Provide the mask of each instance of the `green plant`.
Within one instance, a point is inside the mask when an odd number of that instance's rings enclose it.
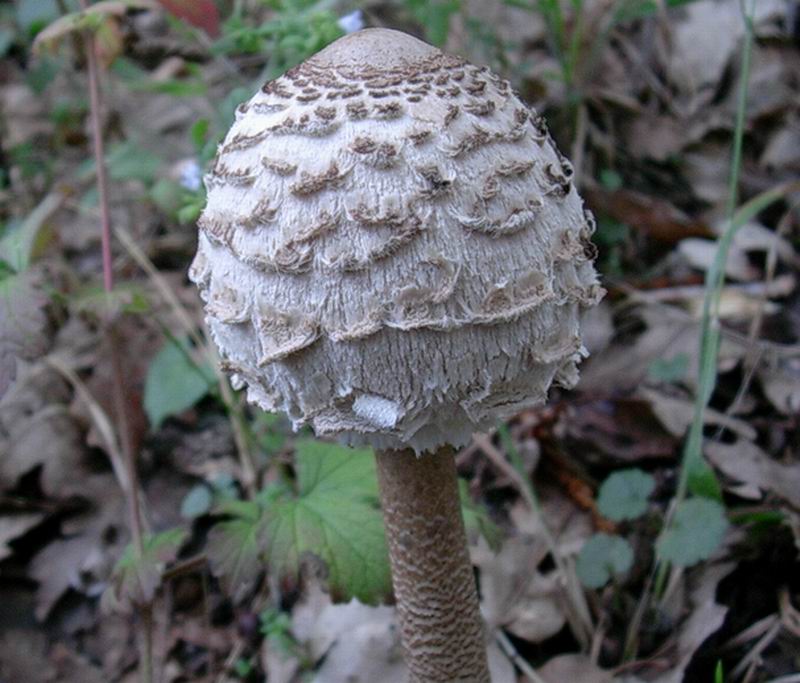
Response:
[[[378,494],[374,462],[369,452],[357,451],[312,440],[302,440],[296,443],[295,458],[296,480],[270,484],[252,500],[222,502],[215,511],[226,519],[215,526],[209,538],[208,554],[214,572],[224,577],[235,593],[242,593],[253,585],[265,565],[277,575],[299,575],[302,563],[315,556],[325,563],[330,592],[341,599],[356,597],[365,603],[373,603],[389,593],[390,581],[383,527],[377,502]]]
[[[601,533],[592,536],[583,546],[578,556],[576,564],[576,571],[583,584],[589,588],[600,588],[613,578],[623,575],[632,566],[634,554],[630,544],[620,536]]]
[[[444,46],[450,30],[450,24],[452,16],[461,10],[461,0],[405,0],[405,5],[408,11],[424,30],[426,39],[431,43],[440,47]]]
[[[304,0],[278,0],[268,3],[276,12],[274,18],[254,26],[249,16],[236,9],[222,25],[222,35],[214,46],[214,51],[220,55],[241,54],[269,54],[268,62],[259,80],[271,79],[307,58],[343,34],[336,15],[324,7],[329,3]]]
[[[605,517],[614,521],[619,521],[635,519],[644,514],[647,508],[647,500],[655,487],[655,482],[651,476],[641,470],[633,468],[618,471],[609,476],[602,485],[598,494],[597,504],[599,512]]]

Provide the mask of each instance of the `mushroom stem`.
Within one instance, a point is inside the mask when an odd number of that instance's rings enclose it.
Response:
[[[409,683],[490,683],[484,630],[461,510],[453,448],[445,447],[436,452],[416,457],[412,451],[380,451],[376,453],[377,469],[402,641],[409,670]]]

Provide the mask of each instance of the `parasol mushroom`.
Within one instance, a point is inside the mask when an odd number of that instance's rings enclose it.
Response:
[[[405,34],[387,29],[368,29],[344,37],[272,82],[241,106],[206,181],[209,201],[200,220],[199,250],[189,273],[204,298],[208,327],[236,387],[246,387],[248,399],[265,410],[286,413],[296,428],[306,424],[347,444],[374,446],[402,638],[412,681],[489,681],[483,630],[460,510],[453,450],[521,409],[542,404],[552,383],[570,387],[577,379],[576,364],[585,353],[579,333],[580,309],[595,304],[603,294],[591,261],[593,221],[571,183],[572,166],[557,150],[543,122],[500,77]]]

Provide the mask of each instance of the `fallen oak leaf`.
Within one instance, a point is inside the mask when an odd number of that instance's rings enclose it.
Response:
[[[213,0],[159,0],[160,4],[171,14],[206,32],[212,38],[218,37],[220,33],[220,22],[219,13]]]
[[[771,492],[800,509],[800,462],[785,464],[772,458],[752,442],[741,439],[732,444],[710,442],[705,444],[704,452],[712,464],[724,474],[737,482],[756,486],[759,490]]]
[[[4,395],[16,377],[17,358],[32,359],[46,352],[49,345],[48,327],[49,323],[46,311],[48,300],[39,287],[36,275],[31,270],[23,273],[8,276],[0,280],[0,399]]]
[[[24,513],[20,514],[12,514],[0,516],[0,562],[11,555],[13,551],[8,544],[12,541],[22,536],[41,522],[45,516],[43,513]]]

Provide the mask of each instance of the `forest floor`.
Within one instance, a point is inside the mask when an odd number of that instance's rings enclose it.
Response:
[[[149,660],[157,681],[400,682],[405,676],[391,607],[383,542],[351,535],[317,550],[297,535],[285,539],[265,527],[277,514],[299,519],[303,500],[376,522],[371,458],[292,432],[286,420],[248,408],[217,370],[203,327],[201,301],[186,275],[197,245],[196,221],[205,199],[201,178],[238,105],[260,86],[361,22],[407,30],[501,73],[545,119],[575,170],[574,181],[597,220],[598,269],[609,294],[583,321],[587,359],[577,387],[475,439],[456,456],[464,486],[464,508],[488,631],[494,682],[800,682],[800,9],[790,0],[579,0],[420,2],[416,0],[229,2],[176,0],[97,3],[79,25],[57,17],[78,3],[23,0],[0,9],[0,683],[139,681]],[[114,290],[103,291],[102,212],[92,132],[105,140]],[[87,76],[89,30],[97,47],[100,103],[92,104]],[[311,472],[318,462],[338,463],[358,484]],[[321,481],[334,489],[335,501],[320,498]],[[373,559],[354,567],[355,549]],[[292,559],[269,553],[280,545]]]

